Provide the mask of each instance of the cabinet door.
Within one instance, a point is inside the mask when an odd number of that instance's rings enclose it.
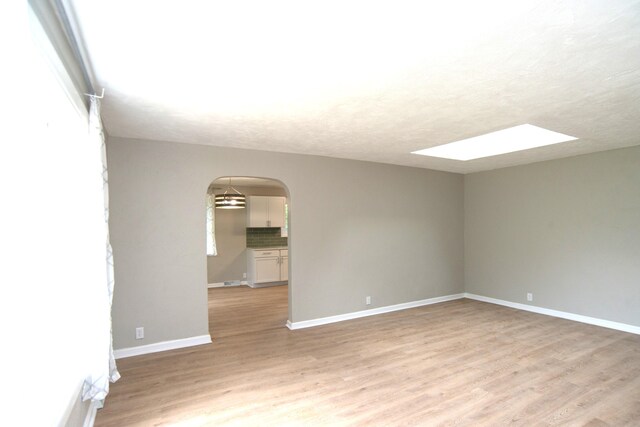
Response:
[[[285,197],[269,197],[269,204],[268,208],[269,214],[269,227],[276,227],[280,228],[284,227],[285,223]]]
[[[288,281],[288,256],[284,256],[280,258],[280,280],[283,281]]]
[[[269,197],[261,196],[251,196],[247,199],[249,199],[247,214],[248,215],[247,222],[247,227],[267,227],[268,216],[269,206]]]
[[[273,257],[255,258],[255,269],[256,273],[255,278],[255,283],[275,282],[280,281],[280,266],[278,261],[279,257],[275,256]]]

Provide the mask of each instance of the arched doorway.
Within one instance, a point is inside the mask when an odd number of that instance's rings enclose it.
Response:
[[[290,199],[288,190],[282,182],[274,179],[243,176],[223,176],[212,181],[207,192],[208,207],[207,250],[207,263],[209,322],[209,331],[213,339],[277,328],[285,328],[289,311],[289,226]],[[232,209],[215,206],[216,194],[221,205],[225,193],[225,200],[237,205]],[[245,206],[237,206],[242,204],[240,195],[244,196]]]

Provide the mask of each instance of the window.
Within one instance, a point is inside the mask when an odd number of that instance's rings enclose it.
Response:
[[[288,237],[288,225],[289,221],[288,219],[289,217],[288,204],[289,203],[285,202],[284,209],[285,216],[284,221],[284,227],[281,228],[281,237]]]
[[[206,222],[207,256],[217,256],[217,250],[215,238],[215,195],[211,189],[207,194],[206,209]]]

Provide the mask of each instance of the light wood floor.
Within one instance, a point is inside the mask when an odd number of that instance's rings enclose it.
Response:
[[[336,425],[428,425],[494,426],[499,425],[538,426],[558,425],[583,426],[640,426],[640,336],[530,313],[466,299],[296,331],[285,329],[287,296],[286,286],[262,289],[236,288],[210,290],[210,320],[214,344],[118,360],[122,379],[115,384],[96,420],[96,426],[209,425],[261,426]]]

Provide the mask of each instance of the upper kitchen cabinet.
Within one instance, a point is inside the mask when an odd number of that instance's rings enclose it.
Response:
[[[280,228],[285,226],[285,207],[286,197],[262,196],[248,196],[247,223],[247,227],[276,227]]]

